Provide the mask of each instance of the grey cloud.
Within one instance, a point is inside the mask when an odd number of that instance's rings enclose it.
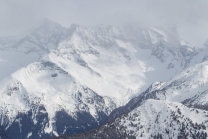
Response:
[[[141,26],[145,26],[149,27],[154,26],[168,26],[177,25],[180,36],[190,42],[196,44],[205,40],[208,36],[208,27],[207,23],[208,21],[207,17],[208,11],[208,0],[127,0],[59,0],[0,0],[0,36],[14,35],[20,32],[28,29],[32,27],[45,18],[48,18],[52,20],[60,23],[65,26],[68,26],[73,23],[77,24],[86,25],[111,24],[116,25],[120,25],[128,23],[132,23],[137,24]]]

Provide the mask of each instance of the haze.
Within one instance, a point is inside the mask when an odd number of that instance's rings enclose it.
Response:
[[[138,25],[142,27],[149,27],[160,26],[165,27],[176,26],[179,33],[179,36],[190,43],[194,46],[196,46],[204,42],[208,37],[208,20],[207,16],[208,12],[208,1],[206,0],[145,0],[99,0],[38,0],[0,0],[0,36],[3,37],[8,36],[15,35],[28,30],[33,27],[44,19],[48,18],[61,24],[67,27],[73,23],[77,24],[90,26],[94,25],[105,24],[119,25],[128,24],[134,24]]]

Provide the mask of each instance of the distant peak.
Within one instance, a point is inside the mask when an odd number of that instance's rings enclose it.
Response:
[[[81,26],[77,24],[71,24],[69,28],[76,28]]]
[[[208,39],[204,42],[204,46],[208,47]]]
[[[45,20],[44,18],[40,24],[40,26],[62,26],[62,25],[47,18],[45,18]]]

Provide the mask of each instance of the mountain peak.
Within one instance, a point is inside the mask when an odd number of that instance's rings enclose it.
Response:
[[[47,19],[45,19],[41,22],[39,24],[35,29],[36,32],[37,30],[40,31],[49,32],[57,30],[61,30],[65,28],[60,24],[56,22],[52,21],[51,20],[46,18]]]

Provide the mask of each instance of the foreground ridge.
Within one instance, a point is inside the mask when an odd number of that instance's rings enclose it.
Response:
[[[194,138],[207,139],[207,130],[208,126],[207,119],[208,121],[207,111],[191,108],[189,108],[179,103],[165,101],[148,99],[145,103],[126,114],[124,114],[117,118],[112,122],[110,122],[94,130],[84,133],[76,135],[72,135],[54,138],[55,139],[67,139],[98,138],[102,138],[106,139],[111,138],[142,138],[147,139],[152,138],[156,139],[163,138]]]

